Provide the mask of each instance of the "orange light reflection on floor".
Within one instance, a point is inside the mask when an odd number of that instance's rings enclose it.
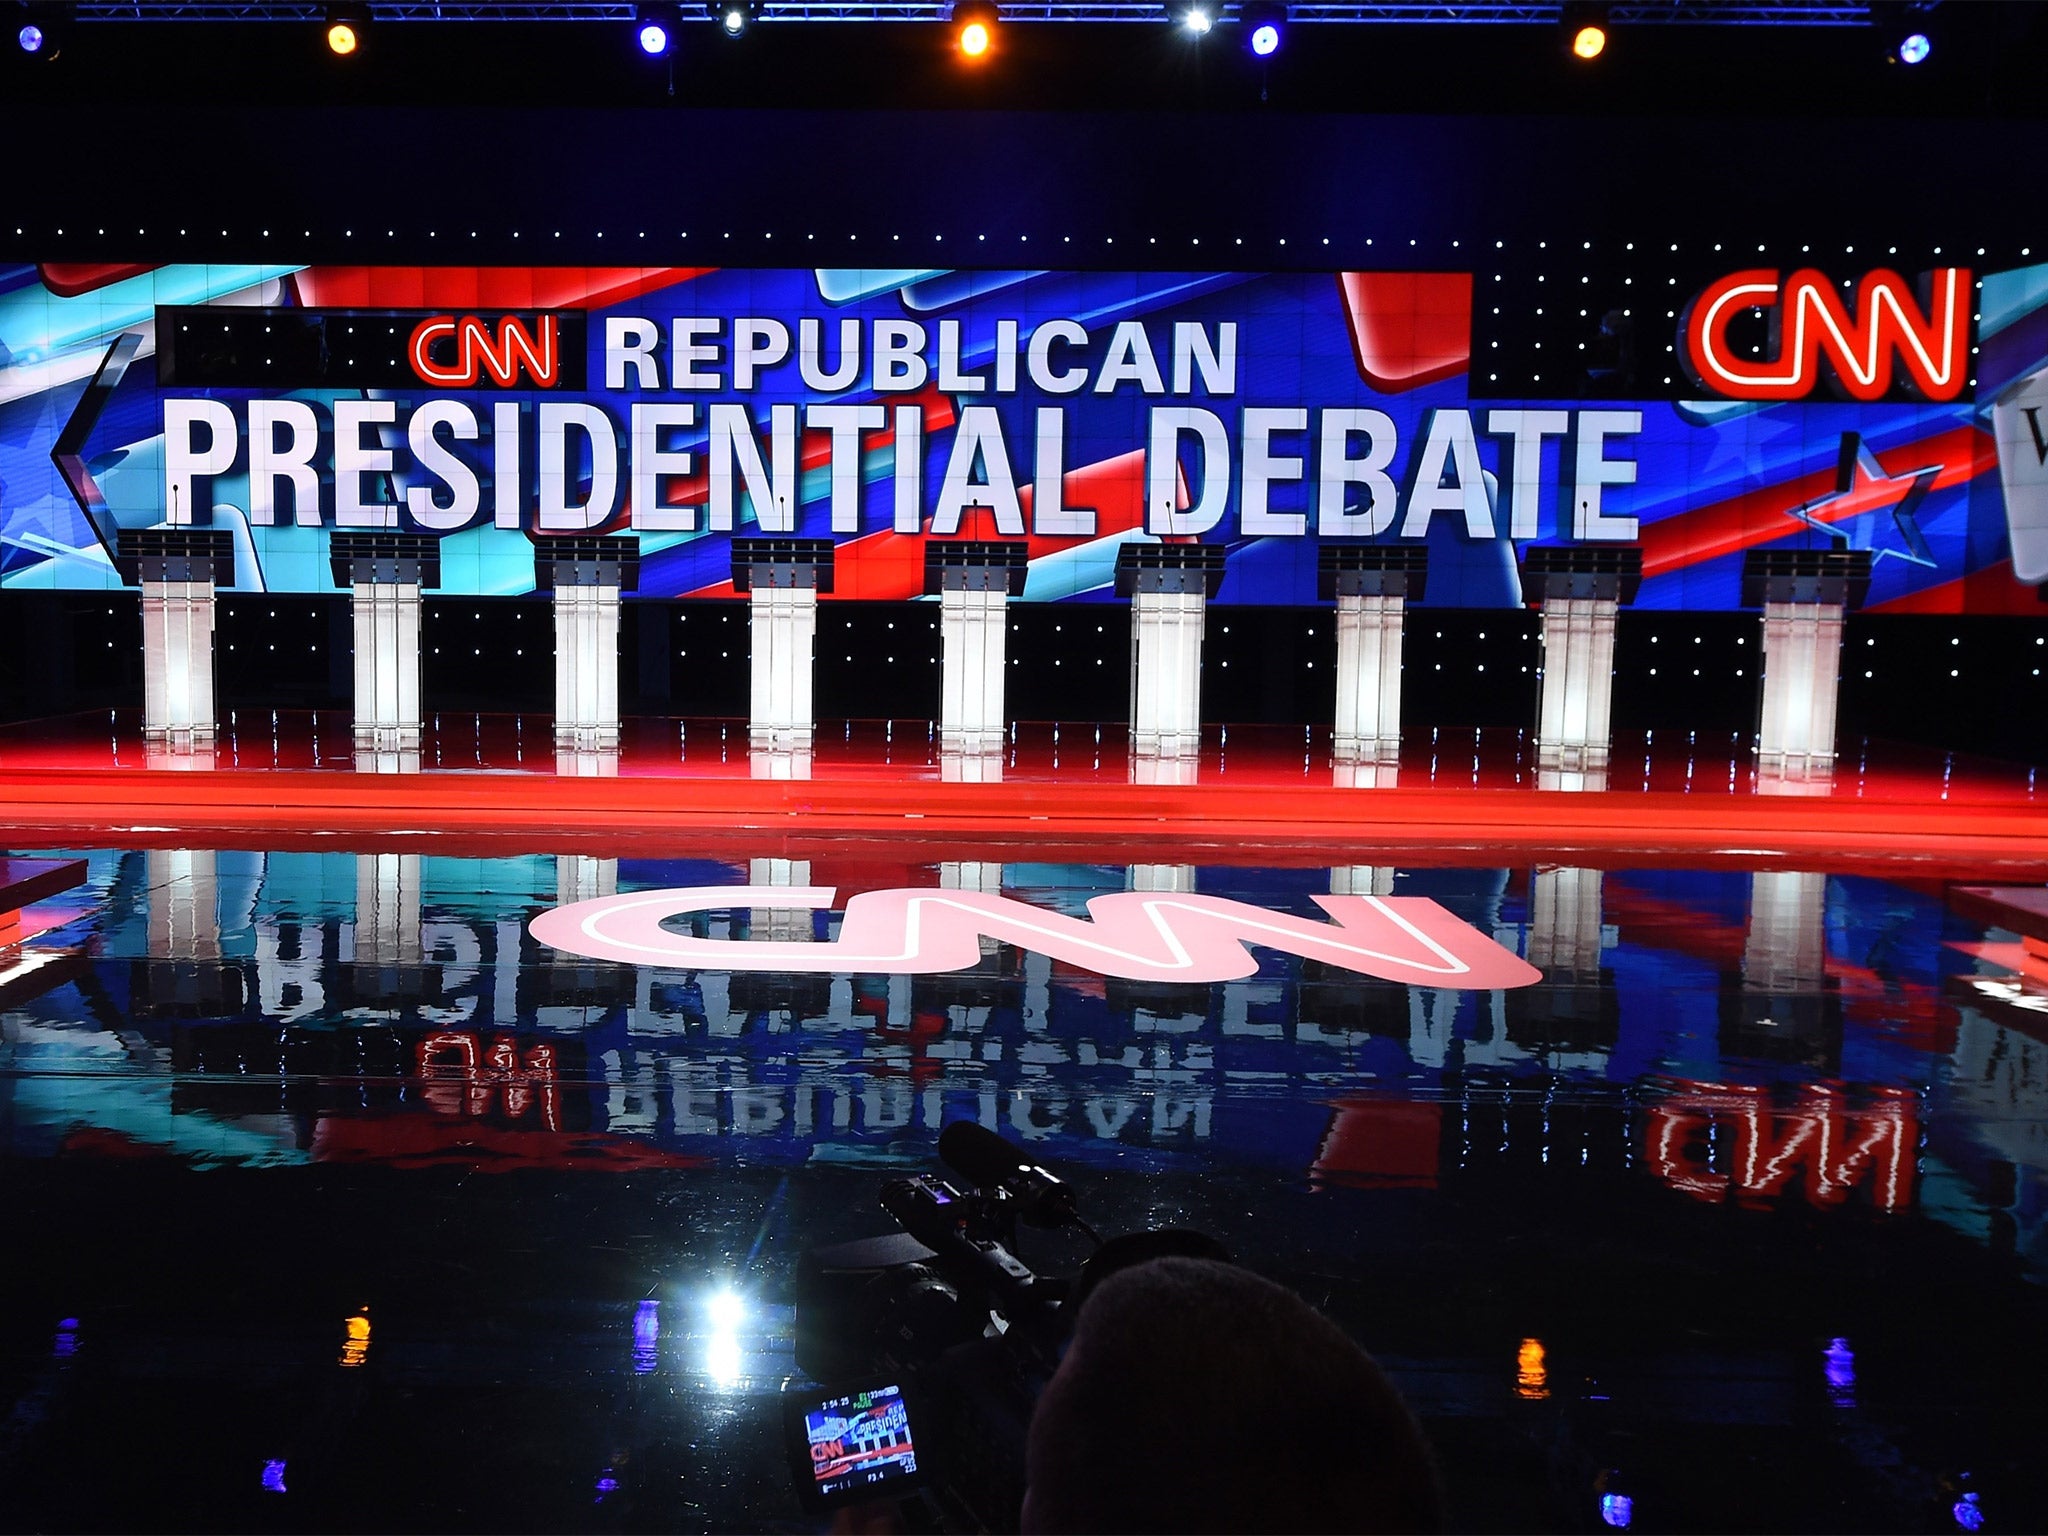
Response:
[[[341,1366],[347,1368],[358,1368],[366,1363],[371,1334],[371,1323],[365,1306],[359,1313],[349,1316],[345,1321],[345,1336],[339,1360]]]

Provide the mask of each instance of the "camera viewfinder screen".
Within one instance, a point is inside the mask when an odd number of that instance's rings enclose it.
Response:
[[[907,1406],[900,1387],[892,1384],[827,1400],[805,1411],[805,1431],[817,1493],[828,1498],[872,1486],[879,1493],[916,1476],[917,1464]]]

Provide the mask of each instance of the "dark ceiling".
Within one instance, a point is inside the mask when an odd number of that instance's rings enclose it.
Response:
[[[1155,110],[1267,113],[1508,113],[1832,116],[2034,116],[2040,114],[2048,23],[2039,4],[1949,2],[1936,12],[1934,57],[1911,69],[1886,61],[1895,28],[1617,26],[1607,55],[1588,65],[1567,56],[1558,28],[1539,25],[1293,25],[1278,57],[1254,61],[1234,23],[1197,40],[1168,24],[1005,24],[987,61],[964,65],[944,24],[765,22],[733,41],[707,23],[684,28],[672,61],[639,57],[624,24],[377,23],[357,57],[332,58],[312,23],[76,24],[55,62],[30,61],[7,47],[0,86],[13,104],[430,105]]]

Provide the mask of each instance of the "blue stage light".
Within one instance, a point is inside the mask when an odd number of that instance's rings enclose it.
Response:
[[[638,43],[642,52],[650,56],[657,56],[667,52],[669,45],[669,34],[665,25],[657,20],[648,19],[640,22],[637,34]]]
[[[18,45],[25,53],[36,54],[41,52],[46,42],[46,35],[41,27],[32,22],[23,25],[19,30],[17,36]]]
[[[1279,51],[1284,41],[1288,10],[1283,3],[1245,3],[1239,9],[1239,19],[1247,29],[1245,36],[1248,48],[1255,57],[1268,58]]]
[[[1901,42],[1898,49],[1898,57],[1902,63],[1913,65],[1922,62],[1928,58],[1931,52],[1931,40],[1926,33],[1916,31],[1906,36]]]

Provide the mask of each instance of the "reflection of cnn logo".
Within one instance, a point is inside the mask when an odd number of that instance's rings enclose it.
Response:
[[[560,326],[556,315],[541,314],[531,327],[520,316],[500,316],[495,335],[484,320],[476,316],[434,316],[422,321],[411,334],[408,353],[412,370],[421,381],[443,387],[469,387],[487,379],[500,388],[512,388],[523,371],[534,388],[553,388],[561,378]]]
[[[1805,398],[1825,376],[1849,399],[1874,402],[1892,391],[1896,369],[1907,392],[1929,401],[1948,401],[1959,395],[1968,372],[1971,272],[1948,266],[1925,275],[1916,292],[1900,274],[1881,269],[1866,274],[1856,286],[1853,316],[1837,287],[1818,271],[1801,268],[1782,281],[1774,269],[1750,269],[1722,277],[1696,296],[1680,318],[1681,359],[1693,382],[1716,396],[1739,399],[1782,400]],[[1740,316],[1755,309],[1769,312],[1769,340],[1758,356],[1730,340],[1729,327]]]

